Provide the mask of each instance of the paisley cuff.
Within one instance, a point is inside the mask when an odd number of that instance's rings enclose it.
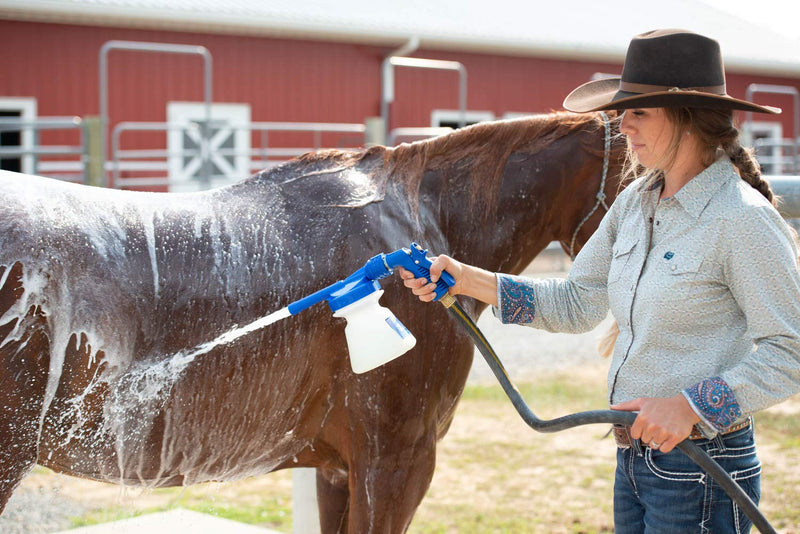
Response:
[[[504,324],[527,324],[532,322],[535,315],[534,284],[532,280],[523,277],[501,274],[497,274],[498,291],[499,317]]]
[[[700,382],[683,391],[684,395],[704,422],[708,424],[720,432],[724,432],[729,427],[742,418],[742,412],[732,390],[725,380],[720,377],[713,377]]]

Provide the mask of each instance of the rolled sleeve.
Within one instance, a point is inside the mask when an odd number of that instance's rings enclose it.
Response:
[[[720,377],[714,377],[698,383],[684,390],[683,394],[695,412],[701,419],[702,426],[711,428],[714,432],[709,432],[709,428],[704,428],[705,434],[713,434],[724,431],[738,421],[742,416],[742,411],[730,386]]]
[[[497,296],[498,307],[494,308],[494,313],[504,324],[529,324],[533,322],[535,314],[535,280],[522,277],[504,274],[497,274],[497,281],[498,292]]]

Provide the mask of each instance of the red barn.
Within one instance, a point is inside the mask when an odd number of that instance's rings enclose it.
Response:
[[[230,181],[310,148],[353,147],[369,142],[392,143],[413,138],[405,128],[457,126],[464,117],[468,123],[560,109],[566,92],[600,73],[618,73],[631,35],[657,27],[685,27],[719,39],[727,62],[729,95],[744,97],[755,88],[757,101],[782,107],[786,112],[780,117],[754,117],[754,135],[780,140],[788,146],[761,150],[768,173],[795,172],[798,131],[800,76],[800,42],[759,28],[696,0],[682,0],[668,6],[648,7],[646,3],[623,0],[612,18],[603,3],[582,0],[555,5],[507,0],[487,4],[478,0],[392,3],[345,0],[332,4],[303,0],[291,2],[172,0],[145,2],[133,0],[5,0],[0,3],[0,70],[0,160],[3,168],[115,186],[193,188]],[[410,66],[407,60],[388,61],[394,55],[439,61]]]

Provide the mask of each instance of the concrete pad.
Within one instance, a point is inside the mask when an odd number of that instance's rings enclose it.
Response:
[[[183,509],[177,509],[169,511],[150,514],[108,523],[62,531],[54,534],[202,534],[282,534],[276,531],[262,528]]]

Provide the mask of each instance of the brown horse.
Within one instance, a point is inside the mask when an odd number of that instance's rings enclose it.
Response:
[[[0,173],[3,206],[0,210],[0,505],[4,505],[26,472],[37,463],[66,474],[123,484],[156,487],[241,478],[297,466],[315,466],[323,532],[404,533],[432,478],[437,441],[446,433],[472,364],[473,345],[439,306],[423,306],[397,283],[386,283],[383,301],[415,335],[419,343],[410,353],[374,371],[358,376],[350,371],[342,321],[321,305],[191,359],[185,351],[347,276],[376,253],[393,251],[416,240],[436,253],[446,253],[491,270],[518,273],[552,240],[585,242],[601,219],[602,209],[581,223],[596,205],[604,156],[604,122],[599,115],[559,114],[473,126],[439,138],[393,148],[375,147],[359,152],[327,151],[308,155],[228,187],[195,194],[136,193],[97,189],[12,173]],[[612,200],[618,188],[620,146],[613,144],[605,193]],[[475,318],[483,307],[470,300],[464,306]]]

